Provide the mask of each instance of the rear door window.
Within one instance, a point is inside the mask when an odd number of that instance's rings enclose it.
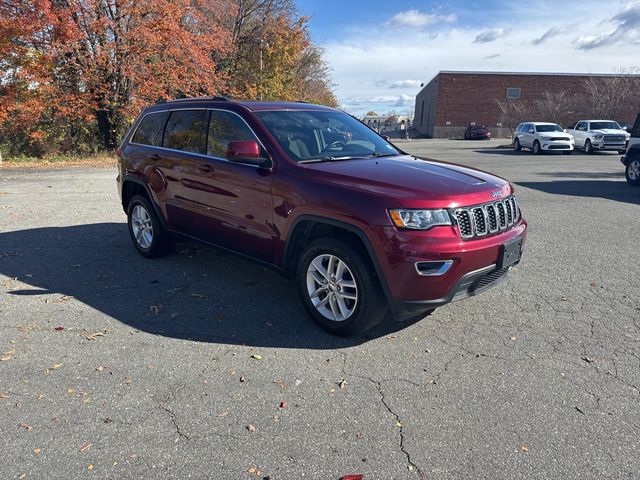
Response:
[[[206,110],[176,110],[171,113],[167,122],[164,135],[163,147],[183,151],[201,154],[205,154],[205,130]]]
[[[161,146],[163,133],[168,114],[168,112],[151,113],[146,115],[142,120],[131,140],[132,143],[154,146]]]
[[[251,130],[243,120],[237,114],[226,111],[212,110],[209,122],[207,145],[207,154],[213,156],[221,158],[226,158],[228,144],[233,141],[257,141],[257,139]]]

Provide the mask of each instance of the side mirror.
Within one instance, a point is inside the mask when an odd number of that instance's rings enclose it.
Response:
[[[256,141],[235,141],[228,144],[226,156],[228,160],[236,162],[260,166],[268,159],[260,155],[260,147]]]
[[[626,126],[622,126],[622,129],[626,131],[628,130],[628,127],[625,125]]]

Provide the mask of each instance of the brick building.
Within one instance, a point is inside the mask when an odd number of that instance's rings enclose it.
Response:
[[[491,129],[494,137],[508,137],[515,126],[509,124],[524,121],[553,121],[546,118],[539,118],[533,105],[546,92],[564,92],[578,99],[587,95],[585,88],[585,80],[592,78],[611,78],[617,76],[604,74],[517,73],[509,72],[466,72],[440,71],[416,96],[414,126],[422,135],[438,138],[461,138],[468,125],[484,125]],[[615,120],[632,123],[640,109],[640,92],[634,91]],[[520,102],[528,108],[520,115],[527,118],[507,118],[498,105],[498,101],[503,102]],[[566,116],[574,121],[584,118],[591,118],[593,115],[586,106],[588,102],[576,102],[577,108]]]

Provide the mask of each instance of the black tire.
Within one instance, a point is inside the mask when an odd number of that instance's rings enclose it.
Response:
[[[534,141],[532,149],[533,154],[538,155],[540,155],[542,152],[540,145],[540,144],[537,140],[535,141]]]
[[[518,138],[515,138],[514,141],[513,145],[514,151],[519,152],[520,152],[522,148],[521,146]]]
[[[588,138],[585,142],[584,146],[584,150],[586,154],[593,154],[594,152],[593,147],[590,140]]]
[[[388,305],[370,260],[346,242],[330,238],[322,238],[314,241],[304,248],[298,262],[296,272],[296,283],[304,305],[311,317],[323,328],[331,333],[341,336],[349,336],[359,334],[377,325],[384,317],[388,310]],[[346,265],[343,276],[345,282],[354,284],[355,288],[348,286],[336,290],[342,283],[338,281],[326,281],[324,275],[311,264],[315,261],[322,266],[326,275],[331,268],[325,262],[331,258],[336,258]],[[342,303],[350,313],[339,320],[332,312],[334,308],[342,315],[335,296],[332,305],[330,295],[350,294],[357,299],[343,299]],[[320,306],[315,307],[310,290],[325,288],[315,297]],[[322,279],[326,286],[321,285],[315,278]],[[324,315],[333,315],[333,320]],[[320,311],[324,308],[324,314]]]
[[[148,258],[156,258],[167,254],[172,250],[174,245],[171,238],[162,225],[150,201],[146,196],[140,195],[136,195],[131,200],[127,208],[128,228],[134,246],[141,255]]]
[[[627,182],[631,185],[636,186],[640,186],[640,156],[633,156],[627,164],[625,170],[625,175]]]

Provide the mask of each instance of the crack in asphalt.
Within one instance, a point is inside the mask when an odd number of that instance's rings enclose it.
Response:
[[[415,471],[421,480],[426,480],[426,476],[418,466],[412,461],[410,453],[405,449],[404,427],[400,419],[399,415],[394,412],[386,401],[384,393],[382,389],[382,382],[373,379],[369,377],[364,377],[374,384],[380,397],[381,402],[389,413],[395,417],[399,432],[400,441],[399,442],[400,451],[405,455],[409,471]]]

